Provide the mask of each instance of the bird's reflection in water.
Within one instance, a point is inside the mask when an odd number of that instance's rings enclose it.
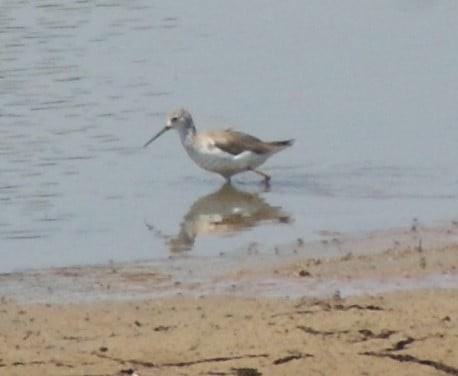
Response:
[[[290,222],[290,217],[279,207],[272,206],[267,203],[256,193],[244,192],[228,184],[224,184],[218,191],[200,198],[193,203],[180,225],[180,230],[177,235],[169,237],[165,237],[168,248],[173,253],[191,250],[198,235],[205,234],[209,234],[232,235],[236,233],[253,227],[264,221],[276,221],[280,223],[286,223]]]

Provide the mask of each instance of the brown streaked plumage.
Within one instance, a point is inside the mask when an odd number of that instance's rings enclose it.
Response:
[[[292,140],[285,141],[265,142],[251,135],[229,129],[228,130],[201,132],[214,140],[215,146],[228,153],[233,155],[237,155],[247,150],[260,154],[270,153],[280,146],[289,146]]]

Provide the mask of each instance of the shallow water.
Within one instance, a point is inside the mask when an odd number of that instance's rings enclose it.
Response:
[[[360,232],[412,224],[449,221],[457,216],[458,172],[456,168],[458,134],[456,96],[458,90],[457,3],[453,1],[431,2],[402,1],[333,3],[317,1],[261,2],[173,2],[155,3],[140,1],[77,2],[70,5],[44,1],[5,1],[0,4],[0,224],[0,272],[32,268],[167,258],[171,255],[214,256],[258,244],[267,248],[299,238],[318,240],[323,232]],[[141,146],[162,127],[165,113],[177,106],[187,106],[199,128],[214,128],[231,126],[266,139],[296,138],[296,145],[266,162],[264,170],[274,177],[269,191],[259,185],[257,176],[239,175],[232,190],[222,186],[222,179],[199,169],[188,160],[175,134],[166,134],[145,150]]]

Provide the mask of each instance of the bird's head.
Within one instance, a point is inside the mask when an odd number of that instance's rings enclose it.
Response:
[[[150,144],[162,135],[162,134],[171,129],[177,130],[180,134],[184,134],[191,130],[195,129],[193,121],[191,115],[187,110],[181,108],[172,111],[167,115],[166,119],[166,123],[165,127],[146,143],[144,147],[148,146]]]

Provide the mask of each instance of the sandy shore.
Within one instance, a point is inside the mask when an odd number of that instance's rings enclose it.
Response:
[[[157,299],[126,302],[103,302],[80,304],[18,304],[13,301],[3,300],[0,307],[0,373],[6,375],[125,375],[135,372],[139,375],[336,375],[458,375],[458,290],[438,290],[391,293],[342,299],[334,298],[321,300],[218,297]]]
[[[0,375],[239,375],[458,375],[458,244],[452,243],[428,248],[416,241],[417,246],[403,246],[398,242],[380,252],[371,254],[347,251],[358,248],[358,243],[347,241],[339,244],[346,249],[340,256],[329,258],[306,257],[300,254],[281,263],[254,265],[228,270],[213,276],[209,284],[220,286],[215,292],[191,281],[177,280],[177,275],[161,272],[153,267],[62,268],[44,273],[14,273],[0,276],[3,297],[0,303]],[[9,295],[4,291],[17,291],[19,285],[24,290],[42,284],[43,289],[48,285],[56,287],[57,281],[62,291],[60,297],[73,286],[80,295],[74,294],[68,299],[44,299],[42,294],[40,303],[27,301],[27,293]],[[98,290],[88,301],[75,297]],[[176,289],[165,298],[156,293]],[[101,290],[115,293],[101,295]],[[296,247],[301,248],[305,245],[298,241]]]

